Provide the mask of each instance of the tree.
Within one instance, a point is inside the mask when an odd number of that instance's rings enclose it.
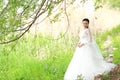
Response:
[[[0,2],[0,44],[4,44],[12,42],[21,38],[25,33],[29,31],[29,30],[39,17],[45,13],[47,13],[47,16],[45,17],[49,17],[52,13],[52,10],[56,7],[61,3],[64,4],[64,9],[63,9],[67,18],[68,24],[69,27],[69,21],[68,16],[66,12],[66,0],[3,0],[1,1]],[[102,0],[95,0],[95,8],[97,9],[101,7],[102,7],[100,3],[102,3]],[[86,3],[84,2],[88,0],[81,0],[81,3]],[[76,0],[70,0],[71,2],[69,3],[72,3]],[[54,17],[59,17],[58,16],[59,12],[58,14]],[[68,31],[66,31],[63,35],[66,35],[64,34]]]
[[[63,2],[63,0],[2,0],[4,1],[0,1],[0,43],[3,44],[12,42],[19,39],[20,38],[27,32],[29,31],[29,30],[35,22],[40,16],[46,12],[47,12],[47,16],[46,17],[50,16],[52,11],[59,3]]]

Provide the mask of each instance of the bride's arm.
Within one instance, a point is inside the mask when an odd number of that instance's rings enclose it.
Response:
[[[84,44],[79,41],[78,43],[78,47],[82,47]]]
[[[87,39],[85,40],[84,44],[90,44],[92,42],[92,38],[91,34],[89,30],[86,30],[85,33],[87,35]]]
[[[78,47],[82,47],[84,44],[85,43],[82,43],[78,44]]]
[[[85,33],[87,36],[86,40],[81,43],[80,46],[80,47],[84,45],[89,44],[92,42],[92,38],[91,34],[89,30],[86,30]]]

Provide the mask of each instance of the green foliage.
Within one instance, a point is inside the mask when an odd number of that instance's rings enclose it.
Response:
[[[110,76],[110,74],[105,74],[102,79],[103,80],[109,80]]]
[[[108,3],[112,6],[111,7],[120,9],[120,0],[110,0],[110,3]]]
[[[0,45],[1,49],[0,47],[0,80],[63,80],[63,76],[74,53],[76,47],[77,41],[78,43],[78,38],[71,35],[66,35],[65,37],[58,40],[52,40],[54,39],[50,36],[41,36],[43,35],[35,36],[30,36],[33,34],[29,34],[28,37],[29,38],[24,37],[18,41],[17,41],[13,43],[4,45]],[[118,26],[109,31],[107,31],[96,37],[97,43],[98,41],[99,46],[103,46],[104,42],[105,40],[106,42],[106,38],[109,34],[112,38],[112,46],[116,47],[114,48],[119,48],[119,38],[120,26]],[[114,53],[114,61],[115,63],[119,63],[120,62],[119,49],[113,51]],[[109,75],[105,75],[104,79],[108,78]],[[103,48],[103,47],[100,47],[102,52]],[[81,79],[81,77],[78,78]]]
[[[78,75],[76,80],[83,80],[84,77],[82,75]]]
[[[1,45],[0,52],[0,60],[1,58],[0,67],[1,65],[0,70],[1,70],[0,75],[1,75],[0,78],[1,80],[5,79],[6,80],[63,80],[63,76],[65,71],[74,52],[76,44],[76,38],[70,37],[66,37],[59,40],[48,40],[48,38],[52,39],[49,36],[45,37],[41,35],[40,35],[36,37],[35,36],[31,37],[31,34],[29,38],[24,38],[19,41],[20,42],[15,42],[11,44],[5,45]]]
[[[21,0],[23,1],[19,0],[4,0],[0,1],[0,43],[3,42],[5,42],[11,40],[18,39],[23,36],[25,32],[27,32],[32,25],[29,24],[33,24],[35,19],[37,18],[46,12],[47,14],[46,18],[47,17],[49,16],[53,13],[52,12],[58,4],[62,2],[64,0],[40,0],[42,1],[34,0]],[[112,0],[107,1],[105,0],[94,0],[95,2],[95,8],[96,10],[102,7],[102,5],[109,3],[109,5],[115,8],[120,8],[120,0],[114,0],[116,1]],[[50,17],[51,23],[57,22],[55,21],[59,20],[60,14],[64,11],[61,11],[57,13],[51,18]],[[81,2],[83,3],[87,0],[83,0]],[[63,10],[63,8],[60,9]]]
[[[95,6],[97,10],[98,8],[102,7],[102,5],[108,4],[110,7],[120,9],[120,0],[94,0],[95,2]]]
[[[4,42],[18,38],[24,33],[28,31],[29,29],[39,16],[41,16],[43,13],[48,12],[47,15],[47,17],[51,15],[53,9],[61,2],[63,1],[61,0],[40,0],[42,1],[38,0],[3,0],[1,1],[0,2],[0,43],[3,42]]]
[[[98,43],[100,48],[101,48],[102,53],[105,54],[104,56],[108,53],[105,53],[103,52],[105,48],[103,44],[106,42],[108,36],[112,37],[111,38],[111,42],[112,42],[109,47],[112,46],[113,48],[112,52],[114,55],[114,63],[119,63],[120,61],[120,55],[119,57],[120,48],[119,50],[120,46],[119,44],[120,42],[120,36],[119,38],[120,34],[120,25],[116,26],[118,27],[115,27],[112,29],[105,32],[100,35],[96,35],[98,36],[96,39]]]

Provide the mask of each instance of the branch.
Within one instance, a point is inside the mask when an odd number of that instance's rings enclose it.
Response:
[[[62,38],[66,35],[67,32],[67,33],[70,25],[69,17],[68,18],[67,9],[66,9],[66,0],[64,0],[64,11],[65,11],[65,15],[66,15],[67,21],[68,23],[67,23],[67,28],[66,31],[63,34],[63,35],[55,39],[49,39],[49,40],[58,40]],[[47,39],[48,39],[48,38]]]
[[[29,31],[29,29],[33,26],[31,25],[35,24],[35,22],[38,18],[40,16],[47,11],[49,7],[47,5],[46,8],[42,11],[43,6],[45,6],[45,3],[47,1],[46,5],[47,4],[49,0],[43,0],[42,1],[41,6],[39,7],[37,11],[35,11],[35,15],[36,14],[33,20],[29,22],[31,23],[29,24],[28,25],[28,26],[24,28],[16,30],[15,30],[12,32],[17,31],[23,31],[24,29],[24,32],[22,33],[17,37],[11,40],[1,42],[0,44],[6,44],[17,40],[21,38],[25,33]],[[69,21],[68,16],[66,10],[66,0],[65,1],[65,13],[67,18],[68,24],[67,30],[66,31],[63,36],[67,33],[69,25]],[[24,14],[25,10],[29,7],[29,5],[26,7],[25,8],[21,14],[21,15]],[[53,2],[49,3],[52,4],[52,3]],[[50,0],[51,1],[53,0]],[[47,15],[47,17],[48,17],[48,16]]]
[[[10,3],[9,0],[8,1],[8,2],[6,6],[4,7],[0,13],[0,16],[3,14],[8,7],[9,3]]]
[[[34,19],[31,24],[28,25],[28,27],[21,35],[14,39],[8,41],[2,42],[0,44],[5,44],[15,41],[19,39],[28,31],[29,31],[29,30],[35,22],[40,15],[38,16],[39,13],[44,5],[44,4],[46,1],[47,0],[42,0],[42,1],[41,5],[36,14],[34,18]]]
[[[67,13],[66,6],[66,0],[64,0],[64,9],[67,20],[68,24],[67,22],[67,29],[66,30],[60,38],[59,36],[56,40],[60,39],[64,37],[68,31],[70,24],[69,18]]]

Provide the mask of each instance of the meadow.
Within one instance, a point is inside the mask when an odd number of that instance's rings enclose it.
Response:
[[[25,36],[19,40],[9,44],[1,45],[0,46],[0,80],[63,80],[63,77],[69,63],[73,55],[76,48],[79,37],[76,37],[72,35],[64,35],[66,36],[58,40],[52,40],[54,39],[50,36],[36,35],[34,36],[30,34],[26,38]],[[114,60],[113,62],[117,65],[120,61],[120,54],[119,56],[120,48],[120,24],[112,29],[104,32],[95,36],[95,38],[102,53],[104,57],[108,56],[109,53],[111,53],[115,56],[113,56]],[[107,49],[104,45],[106,43],[107,37],[107,36],[111,36],[110,37],[111,44],[110,43]],[[108,50],[110,46],[112,46],[112,49],[110,51]]]

